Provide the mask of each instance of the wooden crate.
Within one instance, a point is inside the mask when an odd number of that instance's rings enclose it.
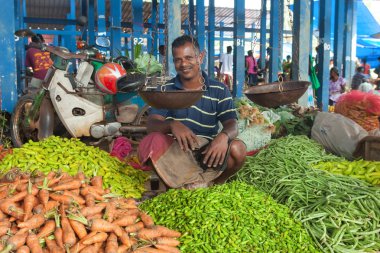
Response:
[[[361,157],[365,160],[376,161],[380,161],[380,136],[369,136],[364,138],[363,138],[359,143],[353,155],[357,157]]]

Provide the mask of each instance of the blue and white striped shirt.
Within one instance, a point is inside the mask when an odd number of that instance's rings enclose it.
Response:
[[[214,80],[209,79],[207,75],[203,72],[203,76],[205,80],[206,89],[200,100],[190,107],[185,109],[170,110],[150,108],[150,114],[157,114],[162,116],[169,120],[175,120],[179,121],[191,129],[196,135],[207,138],[213,138],[217,135],[219,128],[218,122],[224,123],[223,122],[230,119],[238,119],[231,94],[227,87],[223,84]],[[166,90],[182,90],[183,88],[179,77],[178,75],[166,85]]]

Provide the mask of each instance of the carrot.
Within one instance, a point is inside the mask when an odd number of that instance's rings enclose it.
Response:
[[[96,214],[103,212],[101,211],[106,207],[103,205],[96,205],[92,207],[85,207],[80,210],[81,214],[86,217],[89,216]]]
[[[137,220],[137,215],[128,215],[126,216],[125,216],[121,218],[114,221],[113,224],[123,227],[128,226],[135,224],[136,218]]]
[[[84,193],[88,192],[89,193],[96,193],[100,195],[106,194],[105,193],[103,189],[103,188],[100,187],[100,188],[92,186],[87,185],[87,186],[81,189],[84,190]]]
[[[100,249],[102,245],[102,243],[96,243],[94,244],[86,247],[80,252],[83,253],[90,253],[99,252]]]
[[[2,236],[6,234],[7,234],[7,233],[10,228],[10,225],[9,227],[7,226],[0,226],[0,236]]]
[[[77,253],[79,252],[86,247],[88,246],[86,245],[85,245],[81,242],[84,242],[82,241],[89,238],[95,235],[98,232],[90,232],[73,246],[69,249],[70,251],[70,253]]]
[[[53,252],[56,253],[64,253],[65,251],[64,249],[58,246],[54,240],[51,240],[47,238],[45,239],[46,245],[49,251],[53,253]]]
[[[152,240],[161,236],[162,236],[160,232],[156,229],[155,229],[144,228],[137,232],[139,233],[137,234],[139,239],[148,240]]]
[[[161,236],[166,237],[172,237],[177,238],[181,237],[181,233],[177,231],[169,229],[169,228],[162,226],[155,226],[155,229],[161,233]]]
[[[71,190],[80,188],[82,183],[80,180],[77,180],[73,179],[73,180],[59,184],[56,186],[52,187],[52,191],[58,191]]]
[[[41,203],[42,203],[45,208],[47,204],[49,199],[49,191],[46,189],[41,189],[39,192],[38,196]]]
[[[120,248],[117,249],[117,253],[128,253],[130,248],[130,246],[126,245],[122,245],[118,247]]]
[[[89,220],[98,219],[102,219],[103,217],[101,213],[97,213],[99,214],[95,214],[90,216],[85,217]]]
[[[97,188],[101,188],[102,190],[103,185],[103,181],[102,176],[93,176],[95,177],[91,178],[90,183],[91,181],[91,185]]]
[[[106,244],[105,253],[117,253],[118,248],[118,244],[116,235],[113,233],[112,232],[109,236]]]
[[[56,226],[55,221],[51,220],[47,220],[49,221],[46,221],[45,226],[40,229],[38,235],[37,233],[37,238],[40,239],[48,236],[53,233],[54,233],[55,229]]]
[[[0,221],[0,226],[12,227],[11,226],[11,222],[8,220],[2,220],[4,221]]]
[[[17,253],[30,253],[30,250],[28,246],[23,246],[19,248],[16,252]]]
[[[19,228],[23,228],[34,229],[38,228],[43,225],[45,221],[45,217],[41,214],[35,214],[28,220],[24,222],[19,223],[18,226]]]
[[[63,194],[64,195],[72,197],[76,203],[77,202],[79,205],[83,205],[85,204],[85,200],[81,197],[78,195],[74,194],[70,191],[64,191]]]
[[[26,190],[18,193],[17,193],[11,197],[8,198],[7,201],[16,202],[20,201],[24,199],[28,193]]]
[[[45,211],[46,212],[47,212],[59,206],[59,202],[57,201],[48,201],[44,209]]]
[[[18,219],[21,219],[23,216],[23,210],[17,206],[14,202],[7,200],[6,201],[2,201],[0,204],[0,210],[5,213],[14,217]]]
[[[33,208],[33,213],[38,214],[40,214],[44,212],[44,208],[43,204],[39,204]]]
[[[115,214],[116,209],[115,205],[111,202],[109,203],[107,203],[106,210],[104,215],[106,220],[109,222],[113,222]]]
[[[114,232],[119,238],[122,234],[122,229],[118,226],[102,219],[94,219],[90,221],[90,229],[91,231],[104,232]]]
[[[27,245],[32,253],[43,253],[42,248],[39,243],[39,241],[36,235],[34,234],[29,234],[29,235],[26,240]]]
[[[140,217],[142,221],[147,228],[150,228],[154,226],[154,222],[152,218],[150,217],[152,216],[150,216],[144,212],[140,212]]]
[[[28,194],[24,199],[24,216],[23,221],[27,221],[31,216],[32,214],[32,210],[34,206],[37,201],[36,197],[34,195],[30,194]]]
[[[138,231],[142,229],[143,227],[144,229],[144,225],[143,222],[140,221],[133,225],[125,227],[125,231],[129,233],[133,233]]]
[[[156,240],[156,244],[165,245],[175,247],[179,245],[181,243],[178,240],[170,237],[158,237]]]
[[[84,240],[83,241],[82,243],[85,245],[91,245],[91,244],[103,242],[107,240],[108,236],[108,234],[104,232],[99,232],[101,233],[98,233],[91,237]]]
[[[54,234],[55,240],[57,244],[60,248],[64,248],[63,241],[63,231],[61,227],[56,227],[55,232],[54,230]]]
[[[81,223],[75,220],[69,219],[70,224],[75,233],[79,238],[80,239],[81,239],[87,235],[87,232],[85,226]]]
[[[180,253],[180,250],[177,248],[172,246],[166,245],[156,244],[155,246],[157,249],[164,250],[164,252],[171,253]]]
[[[145,248],[140,248],[132,252],[137,253],[167,253],[167,252],[162,250],[150,247],[143,247]]]
[[[29,235],[26,233],[18,234],[16,234],[11,237],[7,240],[7,246],[0,252],[4,253],[7,253],[11,251],[16,250],[25,244],[27,235]]]
[[[63,177],[63,175],[60,176],[55,178],[53,178],[50,180],[48,182],[47,186],[50,187],[58,183]]]
[[[51,193],[50,196],[50,198],[64,204],[70,204],[74,202],[74,198],[70,196],[64,195],[53,193]]]
[[[128,233],[123,230],[122,229],[122,234],[119,238],[122,244],[128,246],[130,248],[132,246],[130,240],[129,235],[128,237]]]
[[[91,194],[90,193],[85,196],[86,205],[87,207],[91,207],[95,205],[95,197]]]
[[[61,223],[63,234],[62,239],[63,237],[63,243],[66,248],[73,246],[77,241],[76,238],[74,231],[71,226],[69,221],[68,218],[64,217],[61,217]]]
[[[81,194],[82,196],[86,196],[88,194],[92,194],[96,200],[101,201],[102,201],[105,199],[101,196],[103,195],[96,192],[97,191],[91,190],[90,191],[89,186],[86,187],[81,189]]]
[[[78,172],[75,176],[75,178],[80,180],[81,181],[85,181],[86,177],[84,173],[85,172]]]
[[[0,209],[0,220],[4,220],[6,217],[6,216]]]
[[[8,195],[8,189],[0,189],[0,200],[1,200],[7,197]]]

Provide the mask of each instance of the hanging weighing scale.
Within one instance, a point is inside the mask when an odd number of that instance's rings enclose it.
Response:
[[[173,78],[167,76],[166,68],[165,56],[163,64],[163,69],[160,76],[148,77],[146,74],[145,84],[140,88],[138,92],[142,99],[150,106],[159,109],[182,109],[187,108],[191,106],[197,102],[202,96],[205,90],[204,85],[201,90],[167,90],[165,86],[169,85],[168,81]],[[168,46],[167,35],[167,25],[168,21],[167,12],[168,8],[167,7],[168,2],[166,0],[165,5],[165,42]],[[150,60],[152,58],[149,58],[147,73],[149,72]],[[155,33],[153,33],[152,38],[152,45],[155,38]],[[153,28],[157,30],[157,27]]]

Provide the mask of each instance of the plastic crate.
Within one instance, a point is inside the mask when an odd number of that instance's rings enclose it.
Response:
[[[355,157],[361,157],[365,160],[376,161],[380,161],[380,136],[368,136],[364,138],[359,142],[354,154]]]

